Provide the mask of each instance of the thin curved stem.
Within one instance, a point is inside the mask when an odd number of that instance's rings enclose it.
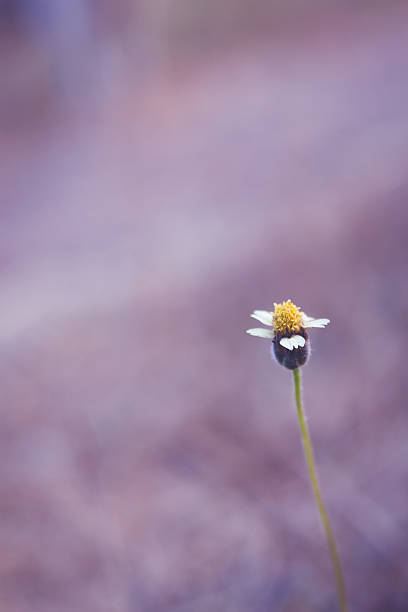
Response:
[[[295,398],[301,433],[311,484],[326,537],[333,565],[336,580],[339,608],[341,612],[347,612],[348,608],[347,603],[345,586],[340,558],[338,553],[335,539],[326,509],[323,502],[318,479],[310,436],[305,416],[302,405],[301,390],[301,373],[299,367],[293,371],[294,376]]]

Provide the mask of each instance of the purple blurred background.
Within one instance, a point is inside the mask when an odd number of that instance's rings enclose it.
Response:
[[[408,7],[405,2],[239,1],[139,0],[0,0],[0,163],[1,197],[0,357],[1,371],[0,464],[0,608],[2,612],[331,612],[337,608],[331,566],[306,473],[292,395],[291,374],[270,361],[268,342],[246,336],[250,312],[290,297],[310,315],[332,319],[328,330],[311,332],[314,354],[304,371],[305,400],[324,493],[342,556],[352,612],[408,611],[408,429],[406,364],[408,219]]]

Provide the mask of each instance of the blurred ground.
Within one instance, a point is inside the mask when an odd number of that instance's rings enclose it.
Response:
[[[1,127],[0,362],[2,375],[0,433],[0,607],[3,612],[200,612],[335,611],[331,566],[306,475],[292,398],[290,374],[269,361],[268,343],[245,336],[250,311],[290,297],[310,315],[331,317],[330,327],[312,332],[313,358],[304,371],[305,399],[324,491],[342,554],[352,612],[407,611],[408,493],[405,337],[408,310],[407,263],[408,130],[407,9],[403,4],[361,3],[354,9],[334,3],[324,12],[263,13],[246,26],[245,10],[234,25],[228,13],[212,22],[212,13],[156,13],[140,3],[143,19],[127,23],[126,2],[120,20],[101,19],[88,55],[81,55],[70,37],[54,67],[53,42],[33,37],[11,16],[2,39]],[[82,41],[87,45],[89,21],[81,18]]]

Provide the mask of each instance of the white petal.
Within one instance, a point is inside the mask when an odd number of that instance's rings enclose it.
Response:
[[[314,319],[310,317],[304,317],[304,327],[307,328],[315,327],[316,328],[323,328],[330,323],[330,320],[325,318],[318,319]]]
[[[291,337],[292,345],[295,347],[293,348],[303,347],[305,344],[305,338],[302,336],[296,335]]]
[[[253,328],[255,329],[250,329],[246,330],[246,333],[251,334],[249,335],[265,338],[270,338],[270,339],[274,337],[274,333],[273,330],[266,329],[260,328]]]
[[[270,312],[263,310],[255,310],[250,316],[255,319],[266,325],[272,326],[273,324],[273,314]]]
[[[305,338],[299,335],[294,335],[289,338],[285,337],[280,340],[280,344],[289,350],[298,349],[296,348],[303,347],[305,344]]]
[[[284,347],[289,350],[293,350],[292,339],[293,338],[287,338],[285,337],[280,340],[280,344]]]

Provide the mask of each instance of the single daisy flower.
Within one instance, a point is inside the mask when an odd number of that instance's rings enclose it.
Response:
[[[271,326],[273,329],[260,328],[248,329],[247,333],[254,336],[272,339],[272,351],[278,363],[291,370],[293,370],[305,364],[310,353],[310,345],[307,332],[307,328],[323,328],[331,321],[326,318],[314,318],[307,315],[298,308],[290,299],[281,303],[274,303],[274,312],[263,310],[255,310],[250,316],[265,325]]]
[[[278,304],[274,303],[274,312],[262,310],[255,310],[250,316],[263,324],[271,327],[273,329],[259,328],[246,330],[250,335],[272,339],[272,353],[280,364],[293,371],[294,388],[296,405],[302,439],[308,471],[321,522],[324,530],[333,566],[336,583],[339,609],[342,612],[347,612],[348,608],[345,585],[341,563],[335,538],[327,511],[323,501],[315,463],[312,445],[302,400],[301,373],[300,367],[306,363],[310,352],[307,329],[312,327],[323,328],[329,323],[329,319],[323,318],[316,319],[307,315],[298,308],[290,299]]]

